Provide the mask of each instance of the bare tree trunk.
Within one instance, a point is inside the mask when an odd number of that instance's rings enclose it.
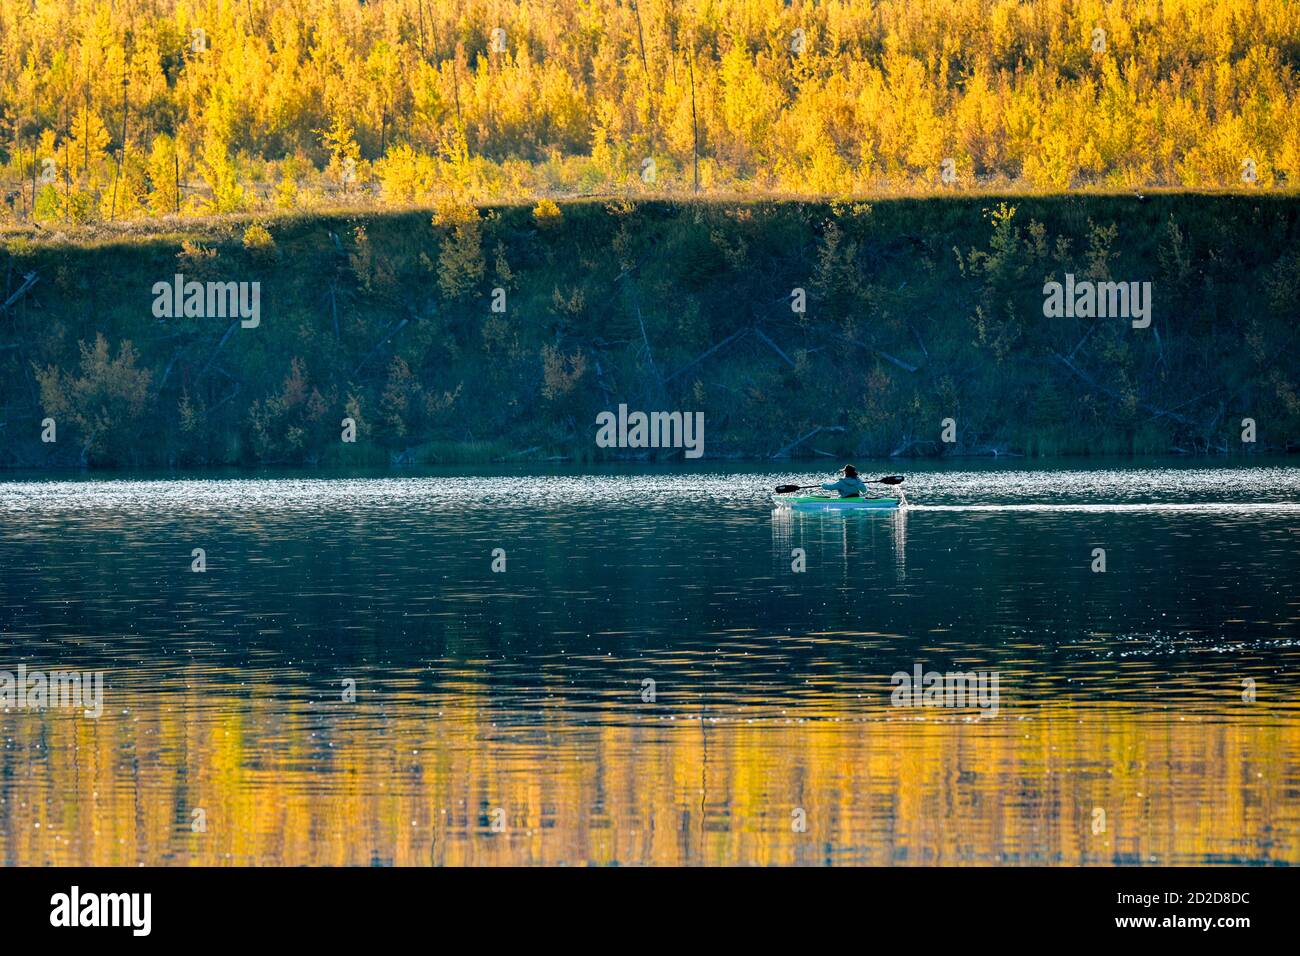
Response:
[[[425,30],[423,6],[423,0],[419,0],[418,4],[419,26],[419,49],[422,62],[426,62],[425,41]]]
[[[694,78],[693,69],[693,43],[688,46],[687,54],[690,79],[693,137],[693,170],[694,192],[699,193],[698,147],[698,127]]]
[[[653,148],[653,134],[654,130],[653,115],[653,104],[650,79],[648,69],[648,61],[645,48],[642,24],[638,0],[633,0],[631,6],[636,18],[639,50],[643,66],[643,74],[645,82],[647,101],[647,107],[650,112],[650,122],[652,137],[651,144]]]
[[[19,119],[15,116],[14,123],[14,136],[18,158],[18,177],[19,193],[23,208],[23,215],[25,219],[28,214],[27,210],[26,195],[23,180],[22,168],[23,162],[23,151]]]
[[[65,223],[70,223],[70,176],[68,146],[66,139],[64,152],[65,166]]]
[[[129,53],[124,42],[123,52],[124,62],[122,79],[123,97],[123,111],[122,142],[114,177],[110,210],[110,221],[115,220],[116,201],[119,179],[124,162],[127,143],[129,111],[128,97],[129,81],[128,77]]]
[[[35,223],[35,206],[37,183],[37,174],[36,170],[38,157],[37,154],[37,142],[34,136],[33,140],[32,159],[32,167],[31,176],[32,180],[31,193],[31,221]]]
[[[461,110],[461,106],[459,92],[458,66],[459,56],[459,44],[453,50],[452,64],[453,78],[453,86],[454,102],[458,126],[464,136],[464,125]]]
[[[89,134],[88,130],[89,112],[88,85],[83,85],[83,170],[88,169],[89,163]]]

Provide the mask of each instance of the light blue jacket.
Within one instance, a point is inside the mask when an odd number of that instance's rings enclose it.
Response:
[[[840,497],[851,497],[855,495],[866,496],[867,492],[867,485],[858,477],[844,477],[833,483],[822,484],[820,487],[825,490],[838,492]]]

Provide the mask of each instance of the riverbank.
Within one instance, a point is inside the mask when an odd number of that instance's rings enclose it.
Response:
[[[1163,193],[1144,197],[1108,195],[891,199],[867,203],[596,201],[250,220],[173,221],[159,233],[4,239],[0,260],[0,467],[193,467],[272,464],[369,465],[681,458],[684,448],[598,444],[597,414],[617,408],[704,414],[703,459],[1185,453],[1257,454],[1300,443],[1300,401],[1294,376],[1300,291],[1300,197]],[[1044,316],[1048,281],[1099,290],[1092,312],[1126,304],[1132,314],[1096,316],[1084,307]]]

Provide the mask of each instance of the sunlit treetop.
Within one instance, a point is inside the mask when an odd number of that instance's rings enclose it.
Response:
[[[877,3],[762,0],[381,0],[181,0],[25,0],[0,6],[0,158],[6,183],[4,217],[77,221],[349,203],[408,204],[451,194],[478,201],[623,191],[850,194],[984,189],[1293,188],[1300,182],[1300,6],[1290,0],[1117,0],[1107,3],[1058,0],[885,0]]]

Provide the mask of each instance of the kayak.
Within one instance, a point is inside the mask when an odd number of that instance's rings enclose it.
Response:
[[[773,500],[778,507],[791,508],[801,510],[874,510],[895,509],[900,506],[902,498],[848,498],[814,495],[803,496],[791,495],[774,495]]]

